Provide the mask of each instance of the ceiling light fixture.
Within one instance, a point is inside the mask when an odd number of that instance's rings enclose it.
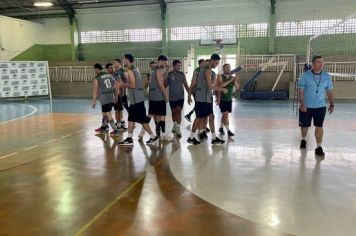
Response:
[[[36,2],[35,1],[34,6],[39,7],[49,7],[53,6],[53,3],[51,2]]]

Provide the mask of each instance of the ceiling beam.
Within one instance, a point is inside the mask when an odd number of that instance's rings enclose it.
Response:
[[[68,18],[69,18],[70,24],[73,24],[73,20],[75,19],[75,15],[76,13],[72,6],[71,5],[67,0],[57,0],[58,4],[64,9]]]

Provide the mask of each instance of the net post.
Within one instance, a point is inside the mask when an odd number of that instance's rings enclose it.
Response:
[[[49,66],[48,61],[45,61],[46,69],[47,78],[48,90],[49,94],[47,95],[49,95],[49,99],[52,100],[52,96],[51,87],[50,79]]]

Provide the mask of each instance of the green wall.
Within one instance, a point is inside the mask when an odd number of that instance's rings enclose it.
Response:
[[[89,60],[93,61],[98,60],[106,60],[119,57],[120,59],[125,53],[129,53],[133,55],[137,58],[143,58],[156,57],[161,54],[161,42],[144,42],[146,43],[138,42],[134,42],[132,43],[107,43],[85,44],[81,44],[81,48],[84,60]]]
[[[34,45],[28,49],[15,57],[11,60],[23,61],[39,60],[38,61],[44,60],[44,50],[42,46],[40,45]]]
[[[162,53],[161,42],[134,42],[132,43],[109,43],[81,44],[81,48],[83,59],[87,61],[95,61],[106,60],[118,57],[122,57],[124,53],[131,53],[137,58],[145,58],[156,57]],[[356,56],[356,34],[350,34],[348,35],[329,35],[318,38],[313,45],[312,54],[320,54],[324,56],[333,55],[352,56]],[[37,60],[60,61],[72,61],[72,55],[70,43],[61,45],[35,45],[14,58],[12,60]],[[275,37],[275,54],[296,54],[302,56],[306,56],[306,49],[309,36],[296,36],[292,37]],[[213,52],[212,46],[200,46],[198,40],[193,41],[170,41],[168,45],[168,56],[173,57],[186,57],[190,45],[194,45],[196,55],[205,55]],[[268,54],[269,44],[269,37],[260,38],[244,38],[240,39],[241,47],[241,54]],[[226,45],[224,50],[226,54],[231,54],[236,53],[236,46],[230,45]]]
[[[13,60],[20,60],[24,61],[35,60],[59,61],[70,61],[71,59],[71,48],[70,44],[64,44],[62,45],[35,45],[26,50],[12,59]]]

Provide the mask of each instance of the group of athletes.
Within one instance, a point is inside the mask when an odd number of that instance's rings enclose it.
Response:
[[[166,104],[169,103],[172,113],[173,126],[172,133],[178,137],[181,137],[182,110],[185,102],[185,90],[188,95],[188,104],[195,102],[194,109],[184,117],[191,123],[191,117],[195,112],[195,119],[192,125],[191,133],[187,141],[191,144],[196,145],[208,138],[207,132],[211,132],[211,145],[222,145],[225,141],[217,136],[215,132],[215,124],[213,106],[214,94],[216,103],[220,108],[222,115],[219,133],[222,136],[226,134],[230,137],[234,135],[229,126],[229,114],[232,110],[232,102],[234,90],[239,88],[238,77],[233,75],[229,64],[223,65],[223,74],[217,76],[213,70],[220,64],[220,55],[213,54],[209,60],[199,60],[199,67],[194,70],[192,80],[189,87],[185,74],[181,70],[181,63],[178,59],[173,61],[171,70],[166,56],[160,55],[156,61],[150,62],[150,72],[146,78],[142,78],[140,71],[134,64],[134,56],[130,54],[125,54],[123,60],[114,59],[112,63],[106,64],[105,69],[98,63],[94,65],[96,76],[93,83],[92,105],[94,109],[98,97],[102,107],[102,126],[94,131],[103,134],[109,131],[109,125],[112,129],[111,136],[118,137],[121,132],[128,131],[127,138],[120,142],[119,146],[133,146],[133,132],[136,122],[142,126],[138,138],[142,140],[147,131],[150,137],[147,141],[146,145],[156,145],[158,141],[172,141],[174,137],[166,131]],[[126,124],[123,114],[125,108],[128,114],[128,128]],[[152,119],[155,124],[155,133],[151,129],[149,124]],[[146,93],[149,101],[147,115],[145,105]],[[110,112],[115,108],[115,118]],[[210,129],[206,128],[208,124]]]

